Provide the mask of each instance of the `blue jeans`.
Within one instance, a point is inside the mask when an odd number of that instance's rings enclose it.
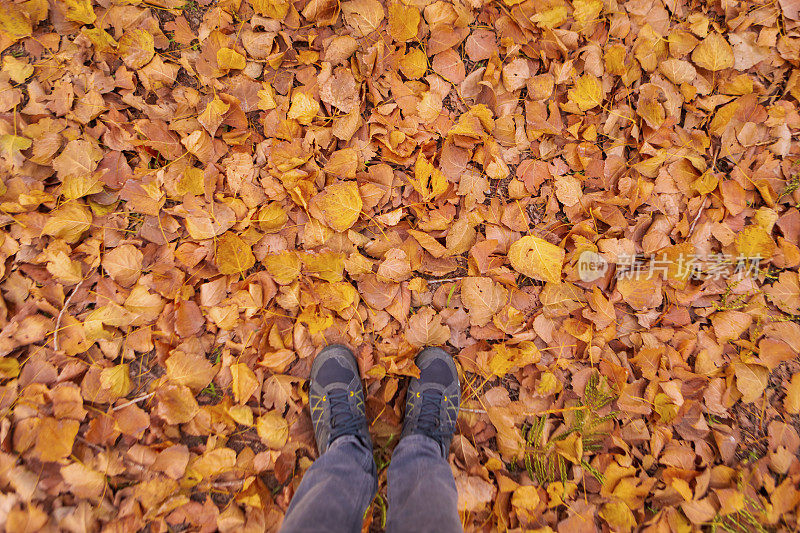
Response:
[[[360,532],[365,512],[377,489],[377,474],[372,451],[353,436],[344,436],[335,440],[324,454],[320,456],[306,472],[292,500],[281,527],[281,533],[310,532]],[[442,458],[439,446],[435,441],[424,435],[410,435],[400,440],[394,452],[387,472],[388,490],[388,510],[386,531],[392,533],[408,531],[446,533],[463,531],[457,510],[457,490],[451,469],[446,459]]]

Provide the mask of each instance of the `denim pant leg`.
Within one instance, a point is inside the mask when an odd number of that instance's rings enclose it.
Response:
[[[372,449],[368,448],[355,437],[347,435],[336,439],[305,473],[288,509],[281,527],[281,533],[310,532],[360,532],[363,522],[364,514],[377,489],[377,476]]]
[[[454,478],[448,461],[442,457],[439,445],[432,439],[423,435],[410,435],[403,438],[394,450],[387,474],[388,486],[388,514],[386,530],[389,533],[412,532],[453,533],[463,531],[457,508],[457,491]]]

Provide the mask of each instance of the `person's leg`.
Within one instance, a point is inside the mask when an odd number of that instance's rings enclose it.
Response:
[[[387,533],[410,532],[433,532],[440,533],[463,532],[457,509],[457,492],[454,478],[449,463],[442,455],[440,444],[425,435],[416,434],[403,437],[394,451],[387,473],[388,489],[388,513],[386,529]]]
[[[407,393],[404,425],[400,442],[395,450],[387,472],[388,490],[388,513],[386,530],[390,533],[409,531],[420,532],[463,532],[457,509],[457,492],[454,478],[446,458],[455,428],[460,402],[460,387],[457,368],[451,356],[440,348],[426,348],[417,356],[416,363],[420,371],[420,378],[412,379]]]
[[[356,436],[343,436],[332,443],[325,453],[320,456],[306,472],[290,504],[281,528],[281,532],[360,532],[363,521],[364,514],[377,488],[376,468],[371,448],[366,447]]]
[[[321,350],[312,364],[309,382],[309,405],[316,441],[320,456],[305,474],[289,506],[281,528],[281,532],[360,532],[364,513],[377,488],[376,470],[364,407],[364,398],[357,361],[351,351],[344,346],[332,345]]]

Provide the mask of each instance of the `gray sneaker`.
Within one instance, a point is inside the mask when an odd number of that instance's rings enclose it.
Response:
[[[460,386],[457,368],[451,356],[441,348],[429,347],[421,351],[416,360],[416,364],[420,370],[420,378],[412,378],[407,394],[404,424],[401,438],[413,434],[423,434],[433,439],[440,445],[443,456],[447,455],[452,438],[455,431],[460,402]]]
[[[341,345],[331,345],[322,349],[313,360],[310,376],[309,405],[319,454],[323,454],[334,440],[345,435],[353,435],[359,438],[366,446],[371,448],[371,444],[365,412],[364,396],[357,362],[351,350]]]

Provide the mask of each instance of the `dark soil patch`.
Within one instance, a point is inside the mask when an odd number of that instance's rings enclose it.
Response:
[[[767,454],[768,447],[767,422],[756,409],[752,404],[744,404],[738,401],[731,409],[731,415],[734,420],[734,425],[741,431],[741,440],[736,455],[737,462],[747,463],[751,463]]]
[[[150,384],[165,374],[165,370],[155,361],[156,351],[151,349],[151,351],[140,355],[129,364],[129,373],[131,381],[134,386],[134,391],[128,396],[135,397],[147,392],[150,388]]]

